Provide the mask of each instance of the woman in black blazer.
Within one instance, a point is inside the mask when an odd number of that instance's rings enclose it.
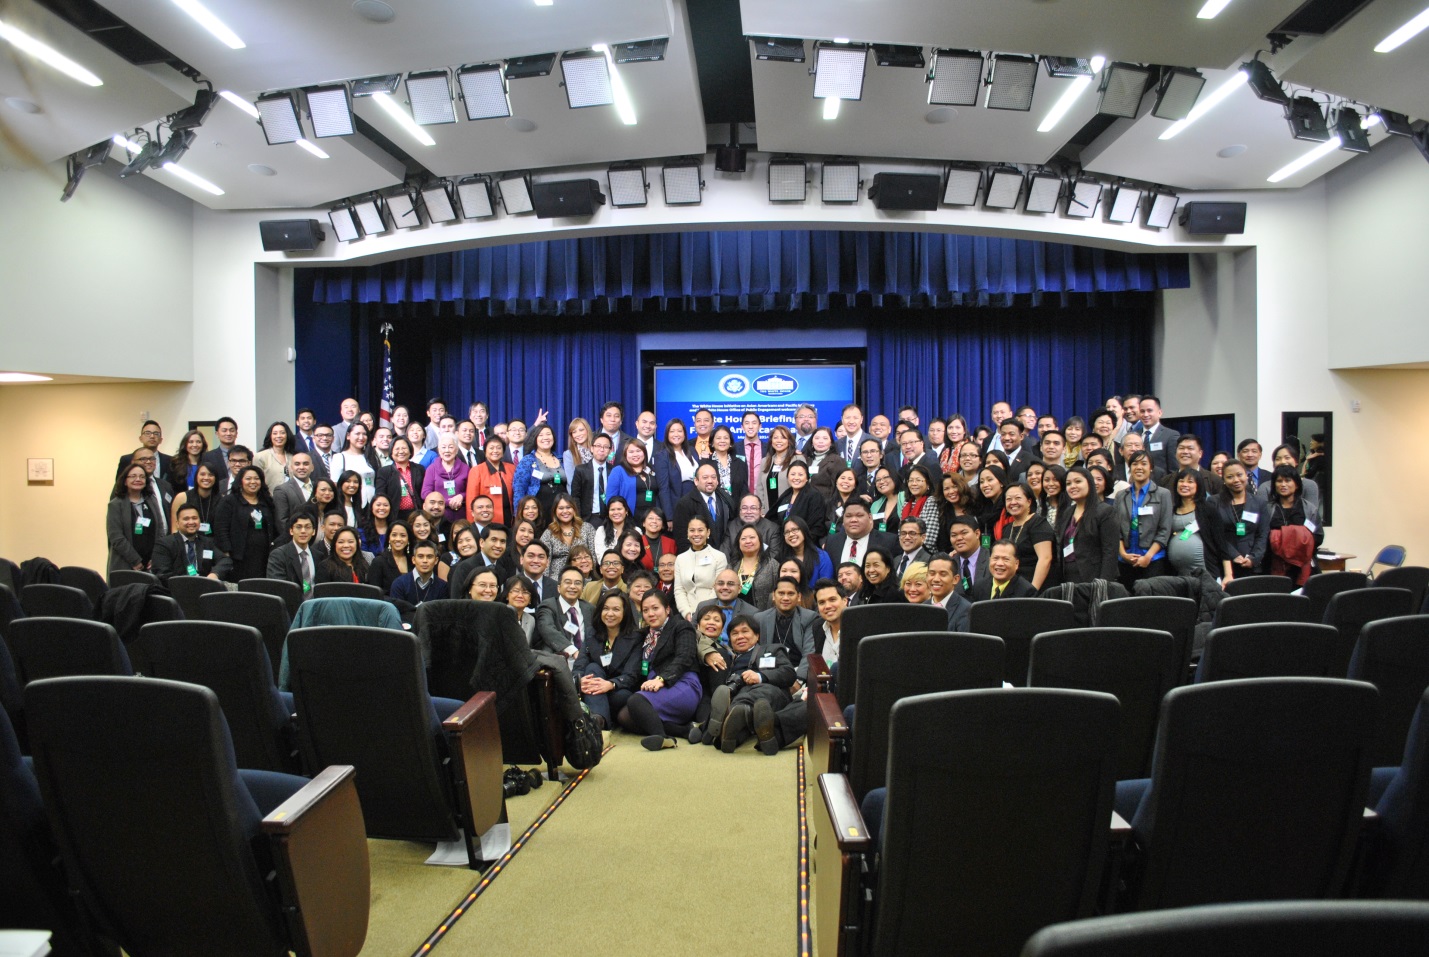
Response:
[[[395,438],[391,450],[393,463],[378,469],[374,481],[374,495],[384,495],[388,498],[397,519],[405,520],[413,513],[421,508],[422,496],[421,491],[425,474],[425,467],[412,461],[412,445],[406,438]],[[402,507],[403,485],[407,485],[407,496],[412,503],[410,508]],[[402,467],[406,467],[407,475],[402,475]]]
[[[573,673],[584,701],[603,729],[613,728],[613,714],[620,712],[643,680],[638,677],[641,658],[641,637],[637,626],[638,618],[628,597],[618,590],[605,593],[596,604],[595,638],[586,642],[573,666]]]
[[[1058,510],[1054,543],[1054,562],[1061,561],[1062,582],[1083,583],[1099,579],[1114,581],[1118,578],[1119,532],[1115,510],[1111,504],[1098,499],[1091,475],[1085,467],[1077,466],[1067,472],[1065,486],[1068,503]]]
[[[802,459],[794,459],[787,468],[786,475],[789,486],[771,507],[767,518],[781,528],[789,520],[795,518],[802,519],[809,529],[809,535],[814,545],[821,546],[828,532],[829,525],[826,498],[809,484],[808,467]]]
[[[749,490],[746,460],[733,453],[734,441],[731,431],[725,426],[720,425],[711,434],[711,455],[700,461],[715,465],[718,485],[731,495],[733,502],[738,503]]]
[[[276,511],[262,468],[250,465],[242,469],[232,484],[231,490],[219,503],[215,518],[214,536],[221,550],[229,554],[233,561],[231,581],[238,582],[246,578],[266,578],[268,553],[284,530],[279,531]]]
[[[106,528],[109,547],[108,570],[148,570],[155,542],[160,535],[161,504],[152,493],[148,475],[143,466],[135,464],[125,469],[115,483],[107,509]]]
[[[696,669],[697,638],[694,628],[680,616],[672,614],[671,596],[653,589],[642,598],[641,610],[645,622],[639,653],[632,658],[633,676],[638,682],[638,688],[617,715],[617,721],[627,730],[640,735],[642,747],[654,751],[675,746],[677,737],[686,737],[703,692]]]

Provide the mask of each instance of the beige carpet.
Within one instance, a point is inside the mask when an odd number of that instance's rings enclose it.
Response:
[[[555,947],[589,957],[658,953],[661,957],[739,955],[793,955],[797,948],[797,848],[796,751],[765,757],[749,743],[734,755],[681,742],[680,748],[653,753],[643,750],[635,737],[618,733],[612,749],[433,950],[451,957],[468,954],[543,953]],[[372,949],[375,937],[390,935],[375,926],[364,955],[396,951]],[[404,937],[410,956],[426,932]]]

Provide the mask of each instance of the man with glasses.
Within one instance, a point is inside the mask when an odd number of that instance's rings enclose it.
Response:
[[[926,449],[924,436],[915,426],[903,430],[898,439],[896,448],[891,448],[885,456],[885,465],[899,474],[901,480],[906,483],[909,472],[913,465],[920,464],[927,468],[932,478],[931,489],[936,490],[941,488],[942,472],[937,457]]]
[[[597,607],[600,597],[609,591],[628,592],[628,587],[623,578],[624,564],[618,553],[613,550],[605,550],[597,569],[597,577],[586,583],[580,593],[580,600]]]
[[[170,470],[171,457],[158,450],[163,438],[162,427],[155,420],[148,420],[143,423],[139,437],[141,447],[154,452],[157,458],[157,467],[159,475],[167,475]],[[132,461],[133,453],[120,456],[116,477],[116,481]]]
[[[234,445],[228,453],[227,460],[228,472],[222,476],[219,483],[221,494],[226,494],[242,469],[252,464],[253,454],[248,448],[240,445]]]
[[[322,478],[332,479],[329,466],[333,455],[335,433],[332,426],[325,424],[320,424],[315,427],[313,434],[313,440],[316,450],[313,454],[313,461],[312,476],[314,480]]]

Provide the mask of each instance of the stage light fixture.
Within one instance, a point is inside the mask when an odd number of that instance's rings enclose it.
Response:
[[[406,188],[402,187],[387,193],[387,209],[393,226],[400,229],[412,229],[422,225],[414,194]]]
[[[702,190],[704,186],[700,163],[693,161],[666,164],[662,169],[662,180],[665,204],[669,206],[682,205],[699,205],[702,200]]]
[[[1376,109],[1370,115],[1378,116],[1385,129],[1386,134],[1409,137],[1414,135],[1413,127],[1406,114],[1383,109]]]
[[[992,57],[993,65],[985,106],[989,109],[1027,111],[1031,108],[1037,75],[1038,60],[1032,57],[998,54]]]
[[[805,202],[807,192],[806,163],[799,160],[770,160],[768,168],[768,198],[770,202]]]
[[[1327,123],[1326,117],[1318,102],[1309,96],[1296,96],[1285,107],[1285,115],[1292,134],[1295,139],[1322,143],[1328,141],[1331,135]]]
[[[152,167],[157,168],[156,159],[162,145],[157,138],[151,138],[144,143],[137,153],[131,156],[130,160],[121,170],[119,175],[122,178],[141,173]]]
[[[616,44],[611,46],[612,56],[616,64],[659,61],[664,59],[669,38],[656,38],[645,40]]]
[[[276,145],[292,143],[304,137],[295,93],[288,91],[259,96],[255,103],[260,115],[260,124],[269,145]]]
[[[426,212],[428,221],[433,224],[452,222],[458,218],[451,192],[450,184],[443,180],[423,186],[420,190],[421,203]]]
[[[1258,60],[1252,60],[1241,64],[1240,70],[1247,74],[1248,84],[1257,97],[1262,100],[1287,105],[1291,100],[1281,85],[1275,78],[1268,65]]]
[[[1426,127],[1413,134],[1411,138],[1417,148],[1426,161],[1429,161],[1429,126]]]
[[[1094,75],[1095,71],[1089,59],[1079,58],[1044,56],[1042,61],[1048,75],[1052,77],[1067,78],[1090,77]]]
[[[343,85],[310,88],[305,91],[310,121],[316,138],[352,135],[355,129],[347,87]]]
[[[196,131],[192,129],[186,129],[173,132],[155,157],[153,163],[154,167],[162,167],[168,164],[177,164],[188,150],[196,138]]]
[[[354,98],[368,97],[383,94],[391,95],[395,93],[400,84],[402,79],[400,74],[391,74],[368,77],[352,81],[351,88],[351,93]]]
[[[533,212],[534,208],[531,192],[531,180],[529,172],[528,173],[508,174],[499,179],[498,183],[502,203],[508,215]]]
[[[939,49],[934,52],[932,67],[927,78],[929,85],[928,103],[932,105],[975,106],[983,81],[984,58],[980,52]]]
[[[1372,151],[1363,119],[1357,111],[1345,105],[1338,110],[1334,124],[1334,131],[1340,140],[1340,149],[1349,152],[1363,154]]]
[[[821,166],[821,201],[827,204],[857,204],[860,187],[859,168],[857,162],[840,161],[826,161]]]
[[[499,65],[465,66],[456,72],[467,119],[471,121],[511,116],[511,110],[507,87]]]
[[[354,242],[362,237],[353,209],[348,206],[342,206],[329,210],[328,217],[337,239],[341,242]]]
[[[988,169],[988,181],[983,203],[984,209],[1014,209],[1020,198],[1024,180],[1022,172],[1015,167],[1005,166],[996,166]]]
[[[589,50],[563,54],[561,58],[561,68],[564,80],[563,84],[570,108],[582,108],[614,104],[614,95],[608,60],[605,54]]]
[[[1082,176],[1073,181],[1067,195],[1065,215],[1072,218],[1090,218],[1094,216],[1103,190],[1103,183],[1092,177]]]
[[[840,44],[821,42],[815,45],[815,77],[813,97],[819,99],[861,100],[867,60],[867,47],[862,44]]]
[[[449,73],[445,70],[410,73],[406,80],[407,95],[414,121],[420,126],[452,124],[456,122],[456,118]]]
[[[60,200],[64,202],[71,198],[86,170],[103,164],[109,157],[114,144],[112,140],[106,140],[70,156],[68,160],[68,179]]]
[[[490,217],[495,214],[490,182],[485,176],[471,176],[459,180],[456,186],[456,194],[463,219],[474,219]]]
[[[556,57],[556,53],[547,53],[510,59],[506,61],[505,74],[507,80],[522,79],[547,76],[552,72]]]
[[[618,164],[608,167],[607,180],[610,202],[613,207],[645,207],[648,202],[648,185],[644,165],[633,164]]]
[[[1098,113],[1132,119],[1136,118],[1151,72],[1149,68],[1126,63],[1113,62],[1102,72]]]
[[[972,164],[950,164],[947,169],[942,200],[943,204],[951,206],[972,206],[976,203],[982,180],[982,171],[980,167]]]
[[[1031,175],[1024,211],[1028,213],[1054,213],[1060,201],[1063,183],[1062,177],[1057,173],[1046,170],[1038,170]]]
[[[196,92],[194,104],[171,115],[166,123],[171,131],[189,130],[198,128],[204,122],[216,103],[217,95],[210,89],[201,88]]]
[[[926,66],[922,47],[916,46],[889,44],[880,44],[874,43],[872,47],[875,61],[879,66],[923,69]]]
[[[384,204],[381,196],[377,194],[371,194],[361,199],[353,202],[352,207],[366,236],[373,236],[387,231],[389,227],[384,212]]]
[[[1107,221],[1117,223],[1129,223],[1134,221],[1135,215],[1143,193],[1140,188],[1124,183],[1119,183],[1112,187],[1110,201],[1106,216]]]
[[[1179,196],[1173,193],[1158,190],[1151,193],[1146,204],[1146,212],[1145,225],[1150,228],[1159,229],[1169,228],[1174,219],[1179,200]]]
[[[1193,109],[1205,83],[1205,77],[1196,70],[1180,68],[1171,68],[1164,73],[1159,83],[1152,115],[1158,118],[1176,121],[1184,120]]]
[[[751,37],[757,59],[778,62],[805,63],[805,53],[804,40],[796,38],[761,37]]]

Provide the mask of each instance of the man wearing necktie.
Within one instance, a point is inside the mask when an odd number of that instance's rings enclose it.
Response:
[[[536,610],[536,627],[533,639],[533,650],[562,657],[568,666],[573,663],[594,633],[595,612],[593,605],[578,598],[585,582],[580,570],[572,566],[563,570],[558,583],[558,593],[544,600]]]
[[[763,445],[760,437],[761,419],[755,411],[747,411],[742,418],[742,423],[744,456],[748,470],[747,481],[747,489],[754,490],[759,488],[759,477],[763,454]]]
[[[988,576],[974,584],[971,596],[973,602],[1007,598],[1036,597],[1036,592],[1031,583],[1017,574],[1019,563],[1014,542],[1000,541],[992,545],[989,559]]]
[[[591,460],[576,467],[571,480],[571,493],[577,502],[583,521],[599,521],[604,519],[607,499],[607,483],[611,466],[608,460],[613,447],[612,441],[608,435],[599,432],[591,442]]]
[[[693,489],[676,502],[673,521],[677,552],[685,551],[689,547],[686,528],[691,517],[697,515],[708,516],[707,520],[713,523],[710,532],[709,544],[717,549],[722,549],[729,535],[728,523],[735,510],[734,503],[726,492],[718,486],[718,471],[712,463],[707,462],[700,465],[695,474]]]
[[[201,518],[197,506],[185,504],[180,506],[176,518],[178,530],[173,534],[162,537],[155,544],[150,569],[163,580],[173,576],[198,576],[219,580],[230,572],[232,567],[232,560],[219,549],[214,539],[200,533]]]

